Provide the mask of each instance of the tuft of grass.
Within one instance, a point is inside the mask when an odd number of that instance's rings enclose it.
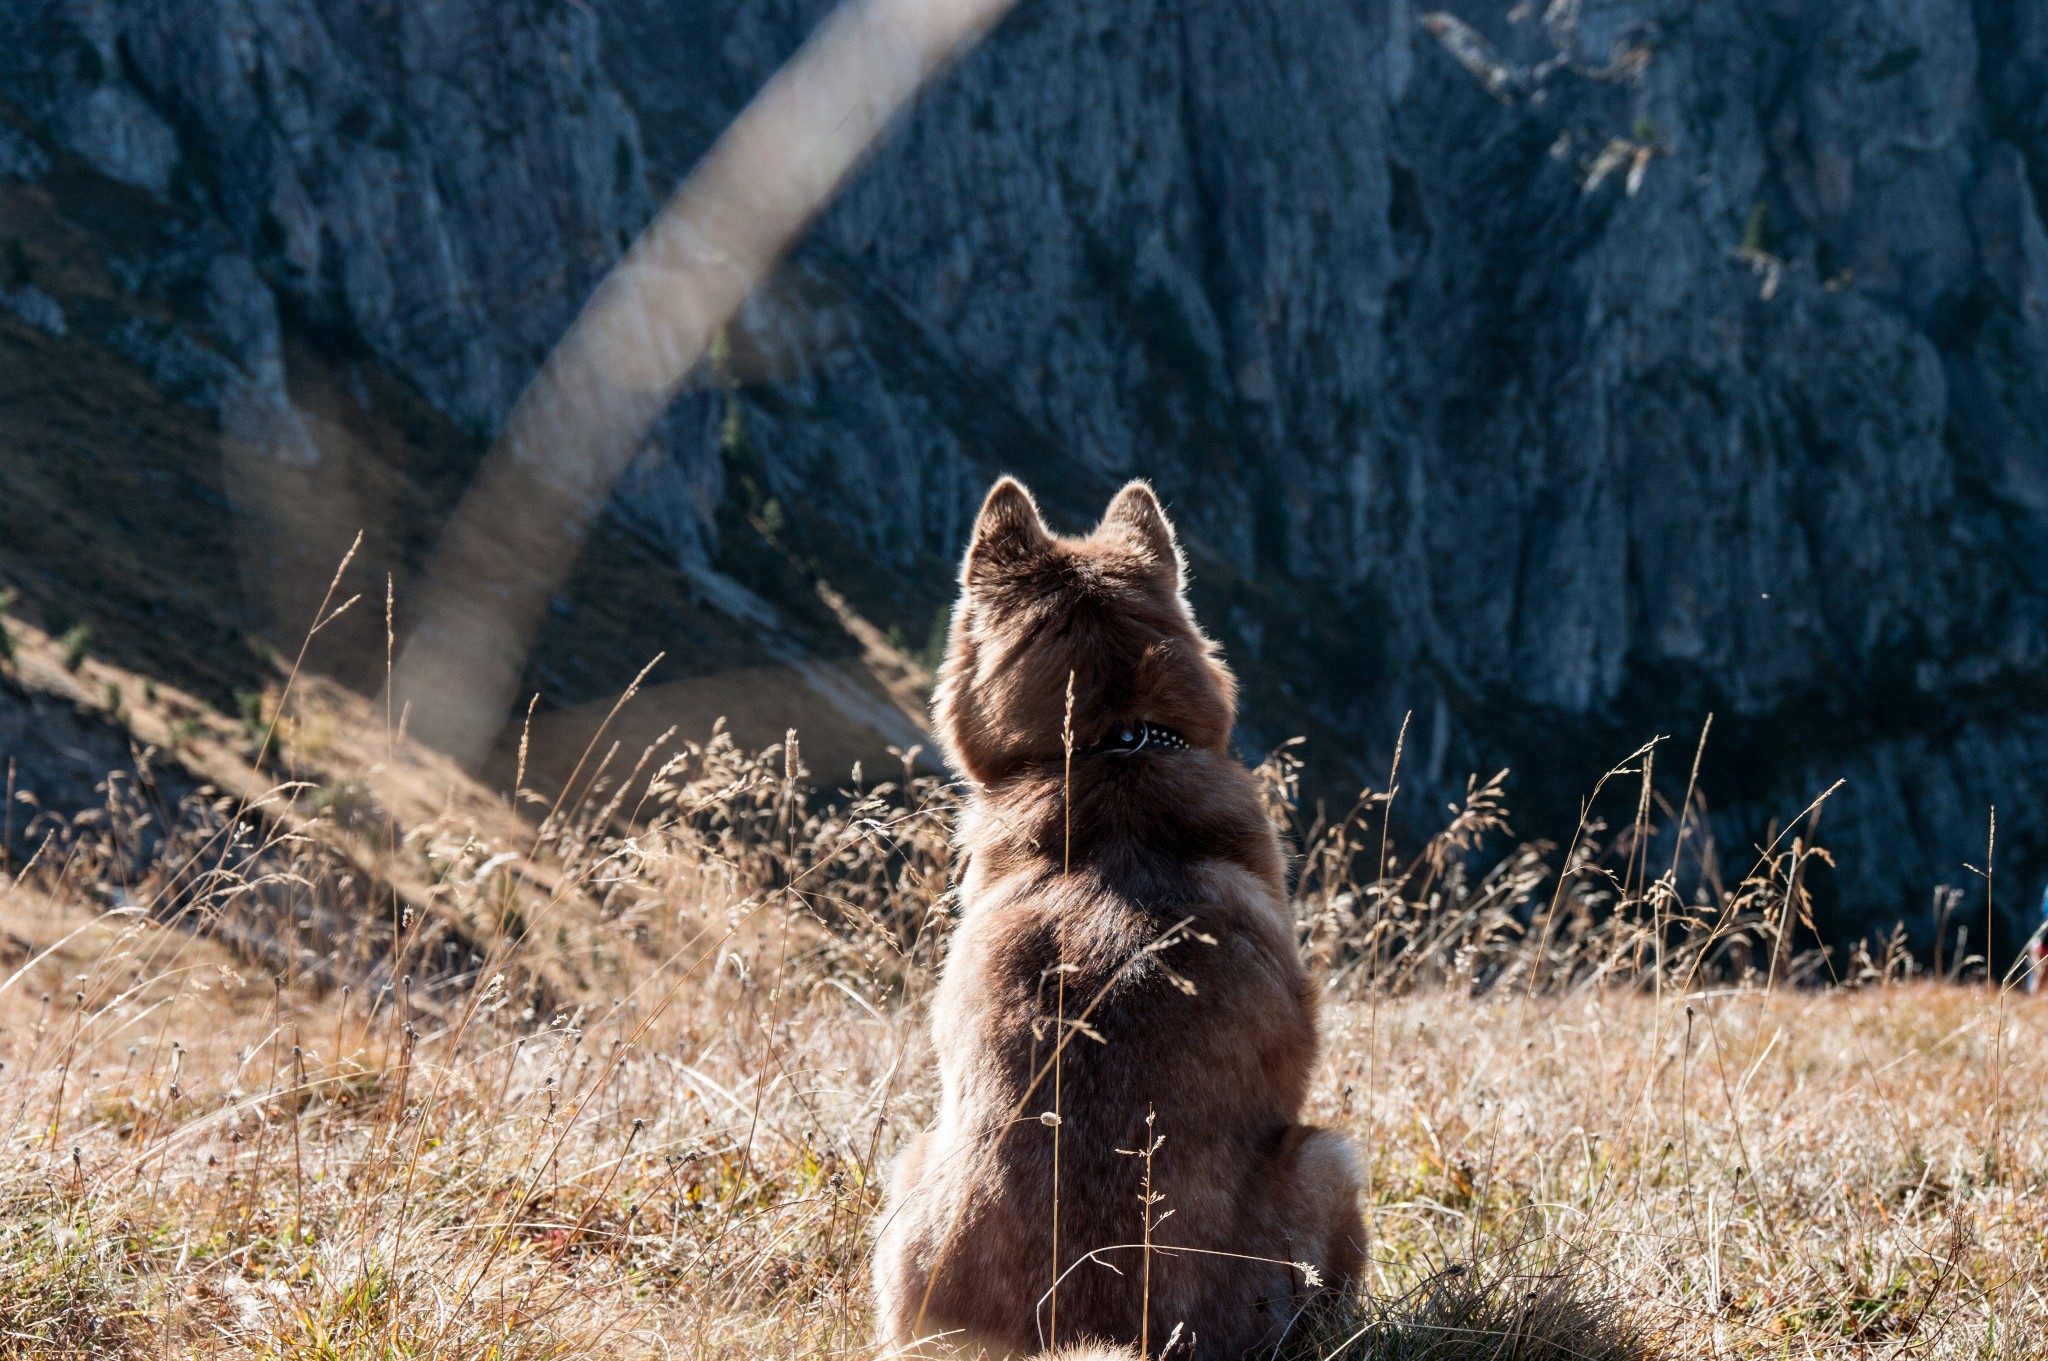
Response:
[[[1286,1361],[1650,1361],[1661,1354],[1634,1301],[1598,1279],[1596,1266],[1568,1257],[1544,1259],[1542,1241],[1506,1244],[1495,1254],[1460,1259],[1437,1267],[1397,1296],[1360,1298],[1347,1308],[1312,1319],[1289,1340],[1283,1352]]]
[[[0,1207],[0,1260],[7,1267],[0,1275],[0,1358],[91,1357],[133,1357],[146,1355],[146,1323],[124,1287],[128,1264],[118,1243],[103,1244],[86,1224],[91,1207],[52,1188],[15,1188]]]

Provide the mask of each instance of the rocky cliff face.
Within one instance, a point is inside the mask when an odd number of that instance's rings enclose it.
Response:
[[[1194,543],[1204,612],[1248,676],[1247,747],[1306,729],[1331,787],[1382,780],[1405,712],[1407,787],[1424,808],[1478,767],[1515,766],[1527,831],[1554,830],[1609,762],[1658,731],[1688,748],[1708,710],[1718,716],[1703,775],[1727,861],[1841,777],[1820,832],[1841,860],[1835,923],[1925,924],[1927,892],[1982,862],[1988,807],[1998,805],[2001,884],[2048,864],[2048,231],[2048,10],[1992,0],[1569,0],[1419,12],[1398,0],[1309,5],[1026,3],[917,109],[744,317],[709,389],[682,399],[608,532],[654,536],[694,575],[705,610],[754,608],[723,590],[770,501],[786,546],[873,616],[922,639],[978,492],[995,468],[1022,470],[1075,525],[1121,477],[1153,477]],[[487,434],[622,242],[825,9],[813,0],[376,3],[372,0],[0,0],[1,174],[33,184],[76,162],[175,207],[176,241],[122,261],[135,289],[159,293],[178,328],[106,339],[168,385],[196,366],[223,424],[278,459],[322,457],[296,437],[276,336],[295,327],[380,362],[461,426]]]

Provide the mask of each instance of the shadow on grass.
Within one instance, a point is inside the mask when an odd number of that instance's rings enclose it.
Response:
[[[1654,1361],[1661,1355],[1637,1311],[1589,1266],[1566,1258],[1540,1256],[1525,1244],[1488,1256],[1447,1264],[1401,1295],[1362,1299],[1298,1329],[1281,1354],[1285,1361]]]

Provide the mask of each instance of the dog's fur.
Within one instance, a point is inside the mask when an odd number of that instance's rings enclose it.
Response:
[[[987,496],[968,553],[934,707],[941,740],[972,788],[958,835],[968,863],[959,885],[963,912],[933,1005],[932,1032],[943,1086],[940,1118],[896,1162],[875,1264],[882,1341],[901,1350],[942,1334],[946,1345],[1013,1355],[1084,1342],[1137,1344],[1143,1293],[1140,1184],[1147,1112],[1156,1113],[1155,1218],[1148,1335],[1154,1351],[1180,1326],[1176,1357],[1237,1358],[1274,1343],[1305,1308],[1356,1277],[1364,1251],[1355,1156],[1342,1136],[1296,1122],[1317,1047],[1315,997],[1297,953],[1284,891],[1282,852],[1249,773],[1229,752],[1235,681],[1185,605],[1180,547],[1151,488],[1126,485],[1091,536],[1055,538],[1022,485],[1005,478]],[[1067,1018],[1086,1018],[1060,1058],[1059,1283],[1056,1338],[1051,1324],[1054,1130],[1038,1117],[1054,1105],[1051,1059],[1062,954]],[[1189,749],[1099,750],[1107,737],[1137,719],[1167,726]],[[1064,726],[1072,676],[1070,785]]]

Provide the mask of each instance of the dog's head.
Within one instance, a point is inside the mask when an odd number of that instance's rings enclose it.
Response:
[[[1074,539],[1049,532],[1028,490],[1006,477],[993,487],[981,509],[966,557],[934,705],[938,730],[956,769],[985,784],[1032,766],[1062,763],[1068,684],[1073,678],[1072,741],[1076,757],[1099,750],[1118,732],[1142,721],[1166,728],[1196,750],[1223,751],[1234,719],[1235,683],[1212,642],[1198,631],[1184,597],[1184,564],[1175,534],[1149,484],[1135,480],[1119,491],[1093,533]]]

